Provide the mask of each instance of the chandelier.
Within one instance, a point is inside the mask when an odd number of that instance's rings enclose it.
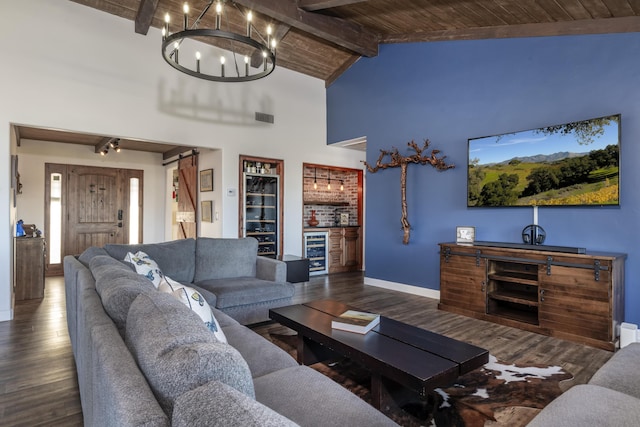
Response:
[[[241,15],[246,26],[245,34],[228,30],[233,25],[224,6],[227,2],[223,0],[214,1],[210,0],[190,26],[189,23],[189,6],[185,2],[183,8],[182,30],[171,34],[169,31],[170,15],[166,13],[162,35],[162,55],[166,62],[179,71],[198,78],[221,82],[243,82],[255,80],[265,77],[272,73],[276,64],[276,42],[272,35],[272,28],[269,24],[266,29],[266,39],[257,31],[252,23],[253,15],[250,10],[241,10],[235,2],[230,2],[237,14]],[[215,28],[197,28],[202,20],[215,2]],[[220,28],[224,18],[225,30]],[[206,48],[207,52],[203,54],[200,49]]]

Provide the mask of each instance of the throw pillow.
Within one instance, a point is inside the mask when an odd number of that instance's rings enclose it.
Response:
[[[164,277],[164,275],[155,261],[148,256],[145,252],[139,251],[134,254],[129,251],[123,260],[130,263],[134,266],[137,273],[144,276],[152,282],[157,289],[158,287]]]
[[[165,275],[158,288],[162,292],[169,293],[176,298],[193,311],[203,320],[208,328],[214,335],[217,340],[224,343],[228,343],[226,337],[214,315],[209,305],[203,296],[196,290],[190,287],[184,285],[166,276]]]

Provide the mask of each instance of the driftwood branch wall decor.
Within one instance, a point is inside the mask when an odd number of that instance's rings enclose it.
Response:
[[[426,138],[422,147],[412,141],[406,144],[415,151],[415,154],[408,156],[402,156],[395,147],[390,150],[380,150],[380,155],[374,167],[365,161],[363,162],[369,172],[374,173],[381,169],[401,167],[401,202],[402,212],[401,223],[404,234],[403,239],[403,244],[408,244],[410,236],[410,224],[407,217],[406,182],[408,165],[412,163],[424,165],[428,164],[440,171],[454,168],[455,165],[445,163],[446,156],[437,157],[441,150],[432,150],[430,155],[423,155],[423,152],[428,148],[430,141]],[[382,162],[386,156],[389,156],[389,161],[385,163]]]

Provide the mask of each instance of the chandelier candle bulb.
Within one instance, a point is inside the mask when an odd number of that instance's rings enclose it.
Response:
[[[199,51],[197,51],[195,55],[196,57],[196,69],[199,74],[200,71],[200,63],[201,55]]]
[[[216,4],[216,18],[215,29],[218,30],[220,29],[221,17],[222,9],[222,5],[220,1],[219,0]]]
[[[223,56],[220,57],[221,67],[221,76],[224,77],[225,77],[225,57]]]
[[[166,36],[170,35],[169,34],[169,29],[170,15],[167,13],[166,13],[164,18],[165,24],[164,28]]]
[[[251,38],[251,29],[252,13],[250,10],[247,14],[247,37]]]
[[[267,46],[270,46],[270,42],[272,33],[272,27],[273,26],[269,25],[267,27]]]
[[[187,30],[188,28],[188,19],[189,7],[187,3],[184,3],[183,7],[184,17],[184,29]]]
[[[245,67],[245,75],[248,76],[249,74],[249,57],[245,55],[244,57]]]
[[[179,63],[178,52],[179,52],[179,48],[180,46],[178,42],[175,42],[174,45],[174,59],[176,63]]]

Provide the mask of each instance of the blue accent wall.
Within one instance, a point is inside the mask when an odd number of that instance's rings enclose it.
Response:
[[[548,232],[545,244],[584,247],[589,251],[626,252],[626,321],[640,324],[640,33],[382,45],[378,57],[360,60],[327,89],[328,142],[332,143],[362,136],[367,136],[367,161],[374,164],[381,150],[396,147],[404,154],[411,154],[405,144],[413,139],[420,144],[427,137],[457,168],[440,173],[429,166],[409,165],[407,191],[409,218],[412,228],[410,245],[402,245],[400,183],[400,168],[389,169],[366,175],[366,275],[373,278],[434,289],[439,289],[439,260],[437,243],[455,240],[455,226],[460,225],[476,226],[477,240],[512,242],[521,242],[521,229],[533,221],[533,208],[466,208],[466,170],[468,138],[529,129],[614,114],[622,113],[621,178],[621,207],[558,208],[540,207],[538,223]]]

